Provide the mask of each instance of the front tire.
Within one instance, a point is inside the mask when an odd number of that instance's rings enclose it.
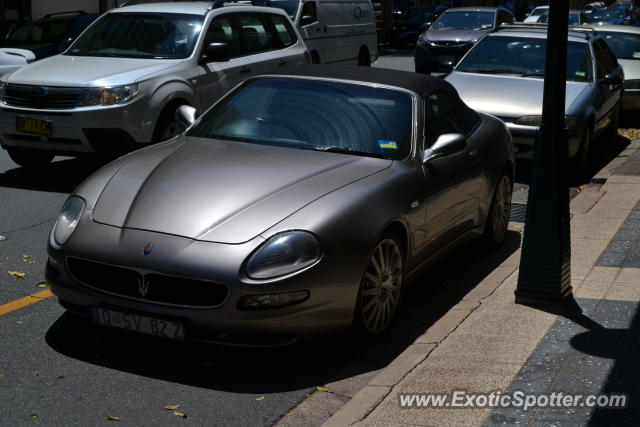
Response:
[[[489,249],[494,250],[498,248],[503,244],[508,226],[510,215],[511,203],[511,199],[513,188],[512,178],[508,172],[503,172],[499,179],[495,189],[485,227],[483,238],[484,243]]]
[[[374,338],[383,335],[392,323],[394,319],[399,305],[403,287],[404,257],[398,238],[391,233],[385,233],[376,244],[374,249],[370,255],[365,268],[358,292],[358,299],[355,312],[354,325],[359,334],[367,338]]]
[[[176,136],[181,133],[186,129],[183,124],[176,119],[176,108],[168,107],[160,114],[154,132],[152,141],[156,143],[168,140]]]
[[[8,148],[7,150],[10,158],[17,164],[25,168],[32,169],[39,168],[47,165],[54,159],[54,155],[50,153],[33,150],[24,150],[17,148]]]
[[[371,58],[368,49],[365,48],[361,48],[359,53],[358,60],[358,65],[361,66],[370,67],[371,65]]]
[[[591,162],[592,147],[593,137],[593,132],[591,124],[589,123],[584,130],[582,135],[579,149],[572,161],[578,175],[586,175]]]

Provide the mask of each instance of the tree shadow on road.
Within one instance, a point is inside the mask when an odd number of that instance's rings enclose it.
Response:
[[[374,343],[362,343],[346,333],[282,348],[237,348],[195,343],[173,343],[149,337],[93,327],[88,321],[66,312],[51,326],[46,335],[47,344],[60,354],[99,366],[172,382],[210,389],[244,393],[274,393],[310,388],[362,374],[370,373],[385,367],[517,249],[520,245],[520,234],[509,230],[504,246],[498,251],[488,255],[475,243],[466,245],[416,279],[413,286],[409,287],[394,326],[386,336]]]

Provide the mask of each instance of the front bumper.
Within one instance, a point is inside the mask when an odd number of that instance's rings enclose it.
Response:
[[[310,269],[289,278],[270,282],[259,282],[242,277],[241,266],[248,255],[265,240],[259,237],[241,245],[232,245],[198,241],[154,232],[122,229],[93,222],[89,217],[91,213],[86,213],[77,229],[63,248],[57,249],[50,243],[46,278],[52,290],[65,308],[83,316],[90,316],[92,306],[178,321],[185,324],[185,340],[242,345],[277,345],[290,343],[304,337],[314,336],[349,327],[352,322],[362,265],[367,255],[366,249],[337,254],[325,253],[321,261]],[[129,268],[142,274],[155,273],[179,277],[188,277],[225,284],[229,290],[225,301],[217,307],[178,306],[144,301],[143,297],[133,298],[101,291],[80,282],[71,274],[67,260],[71,256]],[[280,293],[307,290],[310,296],[305,301],[289,306],[257,310],[242,310],[237,307],[242,296]],[[143,254],[143,246],[152,241],[155,249],[147,256]]]
[[[440,64],[444,61],[451,61],[455,66],[459,61],[473,45],[473,43],[465,43],[448,46],[442,46],[440,45],[432,46],[425,43],[417,43],[415,49],[414,58],[416,69],[428,69],[434,71],[440,71]]]
[[[529,160],[533,158],[533,149],[538,130],[538,126],[529,126],[517,125],[512,122],[504,120],[511,134],[514,146],[515,157],[519,159],[527,159]],[[575,156],[578,152],[581,140],[581,135],[579,129],[572,129],[568,131],[569,157]]]
[[[77,154],[108,151],[120,151],[124,148],[135,148],[136,143],[146,143],[151,141],[153,131],[152,122],[144,118],[147,113],[146,103],[141,97],[127,104],[107,107],[84,107],[65,110],[45,110],[15,107],[0,103],[0,141],[3,148],[13,147],[45,151],[60,154]],[[43,136],[20,132],[16,128],[16,121],[18,117],[49,121],[51,125],[51,136]]]

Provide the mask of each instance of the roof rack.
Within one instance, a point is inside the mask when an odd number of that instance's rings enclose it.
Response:
[[[244,4],[256,6],[271,6],[270,0],[213,0],[207,9],[210,10],[221,7],[228,6],[234,4],[240,5]],[[149,3],[179,2],[184,2],[203,1],[201,0],[125,0],[123,4],[118,4],[118,1],[116,0],[116,7],[118,8],[130,5]]]
[[[78,10],[79,11],[74,11],[58,12],[46,14],[42,19],[44,19],[59,15],[66,15],[73,14],[84,15],[88,14],[84,11]]]
[[[525,31],[538,30],[546,30],[549,24],[543,23],[527,23],[525,24],[510,24],[497,26],[490,32],[496,32],[500,30],[521,30]],[[584,26],[569,25],[568,30],[569,34],[575,37],[581,36],[586,39],[588,39],[593,36],[597,35],[597,30],[593,28]]]

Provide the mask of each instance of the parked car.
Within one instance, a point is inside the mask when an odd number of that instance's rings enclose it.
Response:
[[[49,162],[55,154],[80,155],[84,153],[129,151],[151,143],[170,139],[184,128],[175,118],[176,107],[183,104],[189,104],[203,111],[229,90],[247,78],[288,63],[300,64],[310,60],[306,46],[283,10],[269,7],[232,6],[209,9],[209,2],[172,2],[126,6],[106,13],[80,36],[65,53],[28,65],[0,79],[0,101],[4,108],[0,120],[0,142],[17,165],[36,167]]]
[[[448,8],[446,6],[438,5],[440,6],[410,8],[403,11],[401,15],[395,17],[394,21],[389,33],[389,44],[393,47],[397,47],[406,44],[414,44],[419,34],[430,27],[435,20]]]
[[[450,67],[456,63],[478,40],[498,25],[512,23],[514,22],[514,15],[509,11],[502,8],[478,7],[471,7],[467,8],[455,8],[447,9],[434,23],[431,27],[419,36],[414,55],[415,67],[416,72],[428,74],[432,72],[441,71],[441,66]]]
[[[285,9],[291,19],[298,28],[311,53],[313,62],[317,63],[368,66],[378,58],[376,25],[372,3],[368,0],[270,0],[269,5]]]
[[[568,25],[585,25],[588,21],[588,15],[584,11],[576,10],[569,10]],[[548,23],[549,15],[550,13],[546,12],[538,17],[537,23]]]
[[[548,13],[549,7],[548,5],[542,5],[534,8],[531,12],[523,21],[525,23],[533,23],[538,22],[539,19],[543,14]]]
[[[640,28],[630,26],[608,25],[600,25],[596,27],[598,33],[603,37],[617,58],[624,71],[624,86],[623,109],[628,110],[636,110],[640,109]]]
[[[28,22],[12,30],[4,39],[0,39],[0,76],[13,71],[35,61],[60,53],[64,44],[74,39],[91,23],[98,18],[99,14],[88,14],[84,12],[79,11],[75,12],[61,12],[47,15],[43,18],[32,22]]]
[[[547,47],[546,28],[526,28],[522,26],[501,29],[488,35],[469,52],[446,78],[458,91],[465,102],[476,110],[495,115],[505,121],[512,134],[517,157],[531,158],[533,146],[541,118],[545,65],[545,52]],[[569,140],[569,153],[579,167],[584,169],[589,163],[593,139],[606,131],[615,136],[621,106],[623,71],[604,38],[591,29],[578,31],[574,28],[569,31],[566,84],[566,123]]]
[[[433,261],[469,239],[482,237],[488,248],[496,248],[505,240],[514,174],[513,148],[509,132],[499,119],[471,110],[461,101],[453,87],[442,79],[392,70],[316,65],[290,68],[248,80],[221,99],[178,138],[119,158],[90,177],[68,198],[49,238],[46,278],[61,304],[70,311],[93,319],[96,323],[175,339],[257,344],[282,344],[313,335],[353,326],[366,336],[383,335],[394,318],[406,280]],[[189,123],[194,109],[184,106],[178,113]]]
[[[629,25],[633,21],[631,13],[627,9],[614,6],[603,7],[605,8],[596,9],[588,15],[588,23],[602,25],[602,24],[619,25]]]

